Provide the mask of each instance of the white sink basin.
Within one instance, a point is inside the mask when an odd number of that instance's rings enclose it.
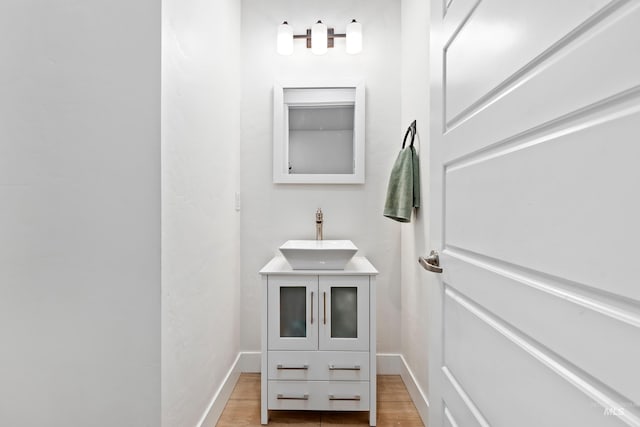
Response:
[[[285,258],[294,270],[343,270],[348,262],[354,256],[358,249],[350,240],[289,240],[282,245],[279,249]]]

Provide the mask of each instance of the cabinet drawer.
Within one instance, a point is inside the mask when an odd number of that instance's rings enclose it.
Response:
[[[350,411],[369,410],[369,382],[329,381],[268,381],[268,409],[279,410],[321,410]]]
[[[321,381],[325,380],[338,381],[369,381],[369,352],[363,352],[317,351],[313,352],[301,351],[269,351],[268,356],[268,380],[311,380]]]
[[[327,391],[323,398],[323,403],[328,405],[327,409],[330,410],[346,411],[351,410],[369,410],[369,382],[330,381],[325,383]]]

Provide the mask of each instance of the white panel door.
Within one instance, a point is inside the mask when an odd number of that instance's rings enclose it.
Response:
[[[579,427],[640,426],[640,127],[640,1],[580,0],[432,0],[431,59],[430,248],[439,250],[443,273],[438,276],[438,292],[431,309],[429,381],[430,426]]]

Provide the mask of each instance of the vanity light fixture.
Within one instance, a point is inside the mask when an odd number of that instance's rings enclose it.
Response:
[[[320,55],[327,53],[328,45],[328,29],[326,25],[319,20],[318,19],[317,23],[313,24],[311,30],[311,49],[313,54]]]
[[[288,25],[287,21],[285,21],[280,25],[278,26],[277,45],[277,50],[279,54],[284,55],[291,55],[293,52],[293,31],[292,27]]]
[[[346,27],[346,52],[350,54],[357,54],[361,52],[362,48],[362,24],[358,23],[354,18]]]
[[[346,38],[346,52],[350,54],[356,54],[361,52],[362,48],[362,25],[354,19],[346,26],[346,33],[336,34],[333,28],[327,28],[327,25],[318,20],[311,28],[306,30],[306,34],[294,35],[292,27],[285,21],[278,26],[277,39],[277,52],[281,55],[291,55],[293,52],[293,39],[306,39],[306,48],[311,48],[312,52],[317,55],[325,54],[329,48],[333,48],[335,38]]]

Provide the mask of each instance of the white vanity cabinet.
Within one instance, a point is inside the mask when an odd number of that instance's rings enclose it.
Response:
[[[376,415],[375,288],[376,270],[365,257],[354,257],[344,270],[292,270],[283,257],[275,257],[260,271],[263,282],[262,353],[262,402],[261,423],[268,424],[268,410],[327,410],[370,411],[370,426],[375,426]]]

